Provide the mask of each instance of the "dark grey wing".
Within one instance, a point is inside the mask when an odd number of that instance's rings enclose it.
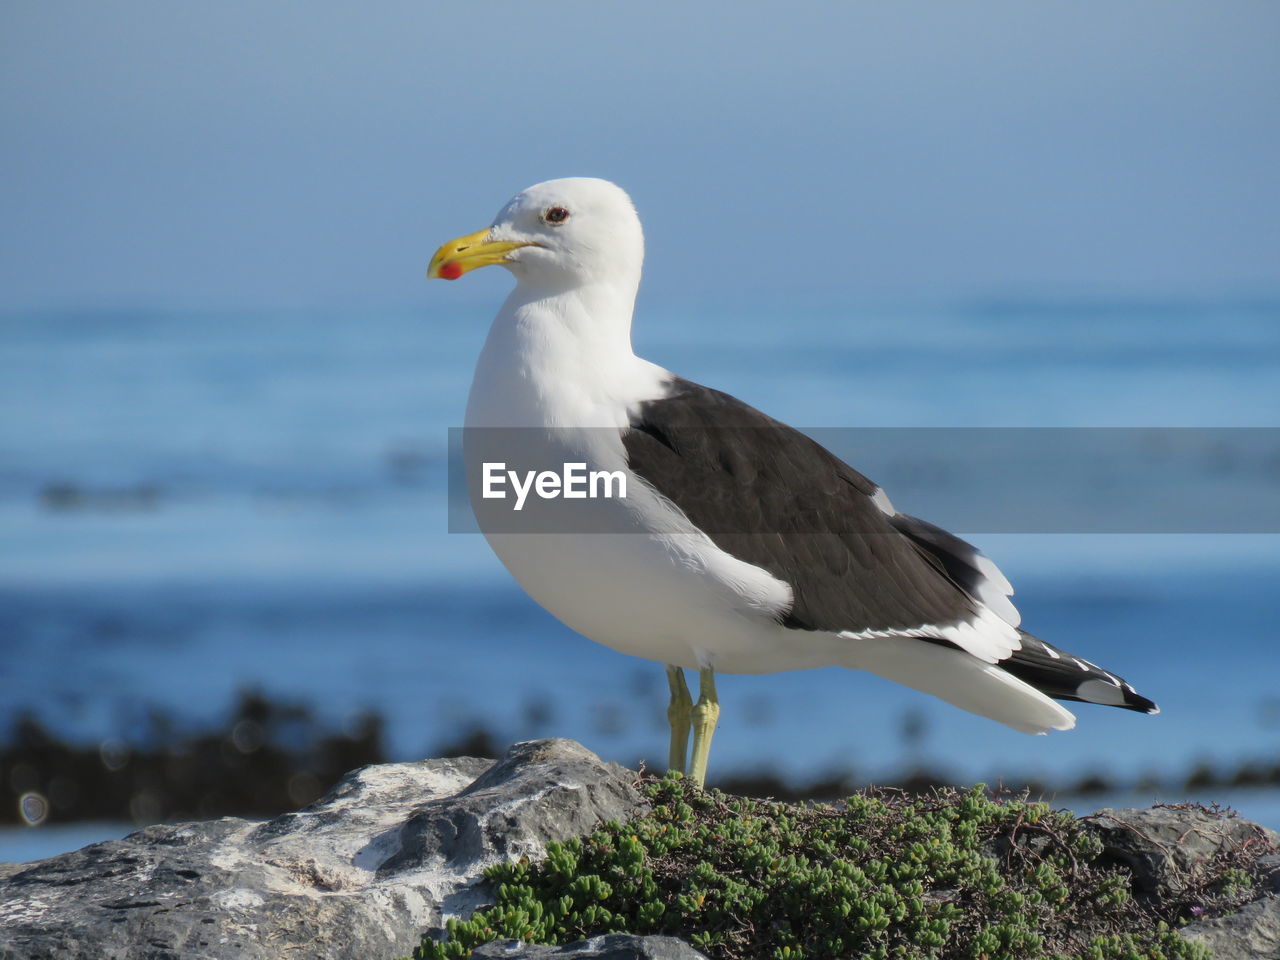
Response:
[[[795,601],[782,622],[792,628],[838,633],[876,631],[908,634],[935,626],[975,623],[984,617],[973,589],[977,571],[964,574],[946,550],[900,529],[881,506],[876,485],[807,436],[724,393],[679,379],[672,382],[667,396],[640,405],[624,438],[630,469],[678,507],[722,549],[741,560],[759,566],[791,586]]]
[[[739,559],[764,569],[790,586],[795,602],[780,622],[789,628],[849,634],[876,633],[957,646],[981,656],[1004,643],[997,635],[992,642],[965,640],[996,626],[1013,633],[1019,617],[1007,598],[1013,591],[999,570],[972,545],[932,524],[894,511],[879,487],[810,438],[726,394],[676,378],[665,396],[639,405],[623,438],[630,469],[675,505],[720,548]],[[1001,668],[1049,696],[1155,713],[1159,709],[1121,678],[1018,629],[1019,649],[997,653]]]
[[[1008,598],[1013,594],[1013,588],[998,568],[973,545],[931,523],[907,515],[893,512],[889,520],[891,525],[938,561],[949,576],[969,594],[989,607],[1009,623],[1016,626],[1020,623],[1020,615]]]

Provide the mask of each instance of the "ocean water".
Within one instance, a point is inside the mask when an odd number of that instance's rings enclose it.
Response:
[[[665,754],[664,686],[659,665],[618,655],[571,633],[521,594],[477,535],[447,533],[447,429],[460,425],[470,373],[494,305],[454,303],[443,309],[312,312],[74,312],[0,317],[0,723],[28,708],[64,735],[89,741],[126,735],[156,706],[195,726],[219,718],[243,687],[305,701],[336,722],[368,707],[386,714],[392,755],[415,758],[481,724],[509,739],[546,735],[578,737],[607,759],[660,765]],[[1175,779],[1199,761],[1227,770],[1248,757],[1280,762],[1280,537],[1273,533],[969,533],[1012,579],[1027,629],[1125,676],[1164,707],[1157,718],[1082,704],[1076,731],[1029,738],[875,678],[836,669],[725,679],[713,764],[721,772],[768,769],[801,779],[840,769],[882,778],[910,763],[929,762],[966,779],[1035,776],[1057,783],[1101,771],[1126,782],[1148,773]],[[678,305],[642,302],[635,338],[640,353],[802,427],[1272,427],[1280,425],[1280,302],[1214,302]],[[1263,450],[1248,460],[1250,497],[1273,504],[1280,489],[1280,457]],[[1273,797],[1255,807],[1280,827]],[[1230,474],[1238,460],[1222,455],[1213,468]]]

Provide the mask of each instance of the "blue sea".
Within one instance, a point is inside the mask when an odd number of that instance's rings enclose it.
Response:
[[[27,708],[64,736],[89,742],[130,735],[156,706],[195,728],[218,720],[245,687],[307,703],[336,724],[369,707],[384,713],[393,756],[414,759],[480,725],[510,740],[552,735],[578,738],[607,759],[661,766],[666,750],[662,668],[600,648],[563,627],[524,596],[475,534],[448,533],[447,430],[460,425],[471,372],[493,303],[390,310],[64,312],[0,317],[0,724]],[[1248,758],[1280,763],[1280,534],[1264,533],[967,533],[1011,578],[1027,629],[1125,676],[1164,708],[1156,717],[1081,704],[1076,731],[1029,738],[872,677],[836,669],[725,679],[712,767],[720,772],[769,770],[800,779],[838,771],[884,780],[905,766],[929,762],[964,780],[1036,776],[1056,784],[1100,772],[1126,784],[1150,773],[1174,781],[1199,761],[1227,771]],[[1264,300],[673,304],[642,300],[635,335],[638,353],[803,427],[1280,427],[1280,303]],[[1274,504],[1280,489],[1280,455],[1250,459],[1249,496]],[[1266,791],[1236,791],[1228,798],[1244,813],[1280,828],[1280,803]],[[15,846],[25,859],[82,841],[81,833],[50,834],[49,844]],[[1187,799],[1173,786],[1136,801]],[[882,478],[901,510],[920,512]],[[1230,473],[1235,458],[1222,456],[1213,469]]]

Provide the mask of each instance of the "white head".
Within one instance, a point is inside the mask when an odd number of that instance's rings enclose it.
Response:
[[[612,182],[593,178],[566,178],[539,183],[515,195],[501,210],[490,227],[442,245],[430,262],[428,276],[453,280],[478,267],[497,264],[507,267],[522,285],[568,290],[600,283],[633,290],[638,286],[643,259],[643,236],[640,222],[629,196]]]

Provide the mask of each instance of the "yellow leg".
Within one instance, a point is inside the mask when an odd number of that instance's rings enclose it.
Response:
[[[693,706],[682,668],[667,664],[666,670],[671,696],[667,714],[671,730],[668,769],[683,774],[687,772],[688,743]]]
[[[699,787],[704,785],[712,739],[718,720],[720,709],[712,669],[704,667],[700,671],[700,695],[692,711],[693,741],[692,758],[689,775]]]

